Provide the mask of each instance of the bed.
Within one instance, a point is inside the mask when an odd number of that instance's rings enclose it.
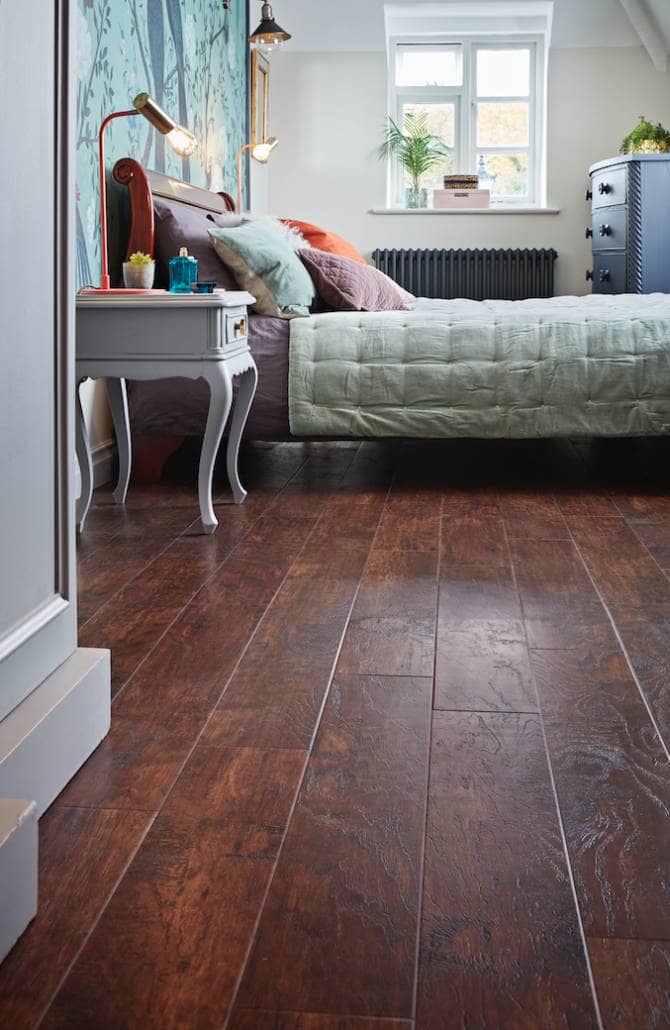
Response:
[[[410,311],[361,312],[327,312],[291,320],[251,315],[248,338],[259,370],[259,387],[246,430],[246,438],[269,440],[321,437],[523,437],[664,435],[670,432],[670,295],[565,297],[530,301],[415,301]],[[126,159],[115,166],[114,176],[129,187],[130,208],[129,250],[154,251],[154,209],[160,200],[215,216],[233,208],[231,199],[143,169],[137,162]],[[130,384],[129,401],[134,436],[150,440],[202,435],[207,407],[206,383],[177,381]]]

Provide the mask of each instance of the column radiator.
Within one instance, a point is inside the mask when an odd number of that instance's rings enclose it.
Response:
[[[441,299],[462,298],[475,300],[494,299],[516,300],[537,297],[550,297],[554,295],[554,264],[558,253],[551,249],[376,249],[372,255],[374,265],[416,296]]]

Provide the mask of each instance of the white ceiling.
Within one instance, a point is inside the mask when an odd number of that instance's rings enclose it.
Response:
[[[385,49],[384,0],[272,0],[276,21],[294,35],[287,47],[300,51],[365,51]],[[641,45],[640,17],[648,19],[645,27],[656,37],[664,54],[670,50],[670,0],[555,0],[552,39],[552,46],[564,48],[575,47],[616,47]],[[403,0],[403,4],[420,3],[426,0]],[[638,23],[637,29],[632,25],[631,16]],[[495,0],[504,4],[508,0]]]

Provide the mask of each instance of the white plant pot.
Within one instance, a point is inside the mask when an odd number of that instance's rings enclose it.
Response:
[[[125,287],[131,289],[150,289],[153,287],[155,272],[155,263],[145,264],[140,265],[129,262],[123,262],[123,275]]]

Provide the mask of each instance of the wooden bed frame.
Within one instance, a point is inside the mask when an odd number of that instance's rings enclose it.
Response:
[[[154,219],[153,198],[158,197],[212,213],[226,213],[235,211],[235,202],[227,192],[215,193],[161,173],[146,169],[133,158],[122,158],[114,164],[113,175],[115,181],[127,187],[130,207],[130,224],[127,245],[125,249],[126,257],[137,251],[154,255]]]
[[[155,233],[153,199],[157,197],[212,213],[235,212],[235,203],[231,195],[225,192],[215,193],[161,173],[146,169],[137,160],[126,157],[116,162],[113,169],[113,177],[116,182],[127,187],[129,204],[129,221],[127,243],[124,249],[126,261],[136,250],[154,256]],[[138,436],[133,433],[133,462],[132,477],[134,482],[149,483],[160,481],[166,461],[184,443],[185,437],[157,435],[153,436]]]

